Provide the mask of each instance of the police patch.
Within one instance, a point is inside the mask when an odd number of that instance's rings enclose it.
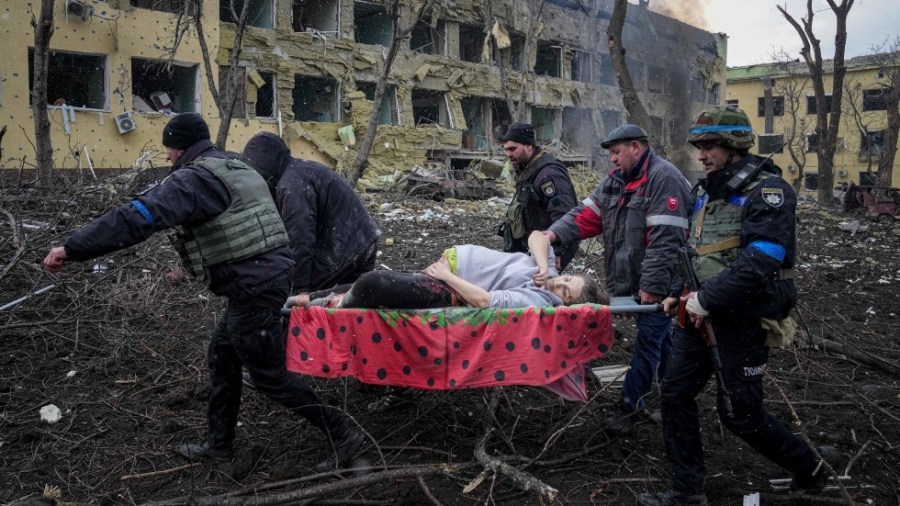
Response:
[[[549,197],[554,195],[556,191],[555,186],[552,181],[548,180],[540,185],[540,187],[545,195]]]
[[[778,208],[783,204],[784,200],[784,194],[783,189],[779,188],[762,188],[762,195],[765,202],[772,207]]]

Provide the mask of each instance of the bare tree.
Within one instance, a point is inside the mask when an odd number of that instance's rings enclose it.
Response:
[[[36,164],[39,184],[45,185],[50,183],[53,169],[53,151],[50,133],[50,122],[48,112],[48,102],[47,89],[49,69],[49,45],[54,29],[53,16],[55,4],[55,0],[41,0],[41,5],[40,17],[36,20],[33,11],[31,23],[34,28],[33,71],[33,81],[31,94],[35,133]]]
[[[817,199],[820,204],[831,204],[833,200],[832,191],[834,180],[834,157],[841,116],[844,80],[846,69],[844,56],[847,36],[846,20],[855,0],[841,0],[840,5],[834,0],[826,0],[836,19],[835,50],[833,61],[832,84],[832,103],[835,104],[830,114],[825,107],[817,107],[816,133],[819,143],[817,148],[818,160],[818,186]],[[800,52],[808,68],[817,104],[826,104],[823,64],[820,43],[813,30],[814,13],[812,0],[807,0],[806,17],[801,18],[802,25],[780,5],[778,9],[789,23],[795,28],[802,42],[803,46]]]
[[[626,50],[623,43],[622,36],[627,10],[628,0],[615,0],[613,11],[607,30],[608,44],[610,55],[620,91],[629,122],[648,128],[651,124],[650,117],[637,92],[627,65],[625,54]],[[666,147],[660,136],[652,136],[650,141],[653,148],[660,156],[666,156]]]
[[[393,20],[392,26],[393,30],[391,44],[384,61],[381,74],[376,84],[373,100],[373,108],[367,126],[365,134],[361,143],[355,160],[348,178],[350,186],[354,188],[368,166],[368,156],[374,143],[379,123],[381,106],[387,86],[388,77],[401,44],[409,35],[412,30],[425,16],[429,15],[436,0],[425,0],[420,6],[414,19],[407,25],[401,25],[401,5],[406,3],[399,0],[392,0],[388,6],[389,12]]]
[[[845,95],[843,103],[845,105],[846,112],[860,136],[861,142],[859,154],[860,158],[865,158],[866,164],[866,172],[871,180],[873,179],[872,168],[875,163],[882,155],[880,146],[872,144],[870,134],[870,126],[865,115],[863,113],[863,84],[849,77],[845,83]]]
[[[201,51],[207,82],[213,99],[219,114],[220,124],[216,139],[217,149],[225,150],[235,107],[238,100],[243,98],[240,93],[243,89],[244,69],[238,65],[242,51],[242,40],[248,24],[249,8],[250,0],[230,0],[228,5],[232,19],[236,20],[234,37],[230,53],[229,61],[225,74],[217,86],[208,44],[203,27],[203,0],[185,0],[184,7],[177,15],[173,46],[169,51],[168,65],[171,65],[180,44],[193,28],[196,32]],[[240,14],[235,8],[240,5]]]
[[[782,130],[784,137],[784,145],[796,169],[796,176],[789,180],[795,189],[799,190],[804,178],[804,169],[807,162],[807,156],[810,146],[803,104],[806,97],[806,90],[809,86],[809,79],[806,72],[798,72],[797,64],[788,57],[784,52],[775,55],[775,67],[781,77],[777,82],[776,91],[779,95],[784,97],[784,108],[785,118]],[[816,103],[816,107],[826,107],[826,104]]]
[[[900,134],[900,36],[897,36],[891,44],[888,52],[881,53],[876,56],[878,62],[879,84],[882,88],[886,105],[887,124],[883,144],[881,156],[879,160],[879,185],[893,187],[893,170],[898,144],[898,134]]]

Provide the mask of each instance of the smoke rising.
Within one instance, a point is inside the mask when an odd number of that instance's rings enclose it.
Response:
[[[710,31],[711,27],[710,23],[706,16],[706,11],[712,0],[654,0],[649,3],[650,10],[693,26]]]

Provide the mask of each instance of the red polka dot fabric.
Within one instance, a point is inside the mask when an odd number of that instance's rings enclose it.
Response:
[[[398,310],[301,308],[291,311],[287,345],[287,366],[290,371],[312,376],[331,378],[349,376],[366,383],[441,390],[509,385],[548,386],[565,397],[585,400],[584,363],[607,354],[612,344],[613,335],[609,310],[606,306],[585,305],[570,307],[543,307],[512,309],[449,308],[432,310]]]

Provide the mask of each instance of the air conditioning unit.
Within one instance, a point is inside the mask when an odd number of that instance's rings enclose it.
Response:
[[[116,125],[120,134],[124,134],[132,131],[136,129],[136,125],[132,116],[131,112],[124,112],[126,113],[119,114],[114,117]]]
[[[84,21],[90,20],[93,11],[93,7],[79,0],[67,0],[66,5],[66,12],[71,15],[80,17]]]

